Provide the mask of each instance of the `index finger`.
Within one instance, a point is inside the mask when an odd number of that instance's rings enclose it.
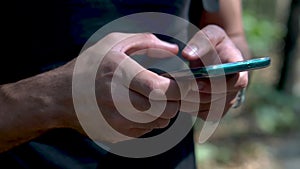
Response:
[[[130,90],[131,89],[147,97],[151,96],[150,100],[151,99],[156,100],[160,100],[165,96],[168,100],[172,100],[177,101],[175,100],[180,100],[181,98],[180,90],[178,84],[173,79],[167,78],[166,78],[148,70],[143,70],[135,76],[131,82],[130,86]]]

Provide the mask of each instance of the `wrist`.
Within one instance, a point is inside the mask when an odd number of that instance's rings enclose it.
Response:
[[[73,104],[72,91],[72,80],[74,64],[72,63],[75,61],[72,61],[59,68],[52,71],[48,72],[48,77],[46,78],[50,81],[47,84],[50,90],[46,90],[45,93],[47,97],[51,98],[50,106],[48,111],[53,113],[53,117],[55,124],[55,128],[71,128],[76,130],[82,133],[82,129],[77,117]]]

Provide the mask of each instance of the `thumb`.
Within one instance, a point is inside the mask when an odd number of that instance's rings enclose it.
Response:
[[[216,49],[218,45],[224,41],[224,39],[228,38],[224,30],[221,28],[217,26],[213,25],[209,25],[204,28],[196,33],[188,43],[186,47],[183,50],[182,54],[187,60],[192,61],[197,61],[201,60],[205,66],[206,65],[216,64],[220,63],[220,58],[218,53]]]

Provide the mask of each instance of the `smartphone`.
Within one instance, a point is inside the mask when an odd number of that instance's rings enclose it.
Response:
[[[163,76],[169,77],[172,78],[180,79],[185,78],[183,79],[190,78],[206,78],[215,77],[219,76],[232,74],[240,72],[253,70],[265,68],[269,66],[271,62],[271,61],[270,57],[266,56],[267,57],[263,57],[251,59],[243,61],[227,63],[214,65],[204,66],[206,67],[199,67],[188,69],[181,70],[170,72],[163,72],[159,70],[153,69],[149,69]]]

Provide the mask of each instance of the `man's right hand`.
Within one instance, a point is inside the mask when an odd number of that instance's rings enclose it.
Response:
[[[95,82],[95,89],[98,105],[103,117],[102,119],[98,119],[99,115],[95,112],[83,111],[77,112],[79,119],[84,130],[95,140],[111,142],[117,142],[144,135],[154,129],[166,127],[179,110],[180,98],[180,93],[177,85],[175,81],[158,75],[146,69],[130,58],[130,55],[136,53],[148,55],[150,57],[156,57],[158,56],[162,58],[176,55],[178,51],[177,45],[171,44],[160,40],[152,34],[145,33],[137,34],[111,33],[89,48],[82,52],[80,56],[82,59],[77,59],[77,62],[83,62],[83,64],[79,63],[76,68],[78,73],[74,72],[74,76],[81,76],[84,82],[85,76],[91,76],[86,71],[89,65],[88,62],[93,62],[93,60],[101,55],[103,56],[102,61],[98,69]],[[84,92],[85,88],[81,88],[82,92]]]

